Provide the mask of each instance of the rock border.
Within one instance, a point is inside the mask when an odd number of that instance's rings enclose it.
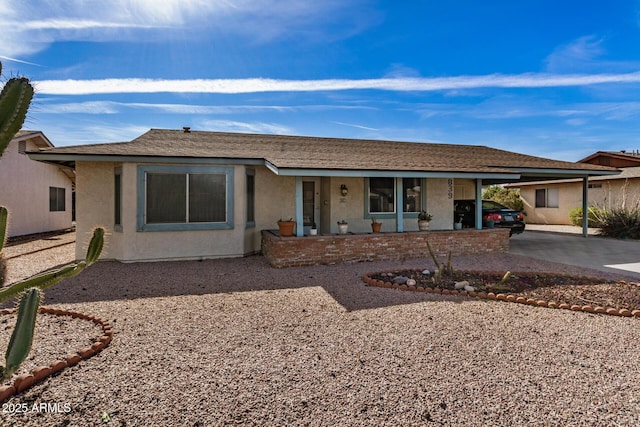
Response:
[[[617,309],[612,307],[607,307],[586,305],[582,306],[578,305],[570,305],[566,303],[558,303],[554,301],[548,301],[531,298],[527,298],[514,294],[510,294],[487,292],[469,292],[462,290],[453,290],[418,286],[393,283],[393,282],[374,279],[370,276],[377,274],[381,274],[379,271],[375,273],[368,273],[363,276],[363,281],[369,286],[387,288],[446,295],[470,297],[474,298],[518,303],[538,307],[549,308],[566,309],[566,310],[626,317],[640,317],[640,310]],[[498,272],[476,271],[468,271],[470,274],[476,273],[501,275],[504,273]],[[402,270],[396,271],[389,271],[386,273],[398,273]]]
[[[54,361],[48,366],[42,366],[35,368],[31,373],[18,375],[11,384],[0,386],[0,403],[3,403],[12,397],[25,391],[33,386],[58,373],[67,368],[75,365],[82,360],[88,359],[101,351],[108,346],[112,339],[113,335],[110,323],[94,316],[79,312],[49,307],[40,307],[39,313],[44,314],[49,314],[57,316],[68,316],[89,321],[101,326],[103,334],[95,340],[91,346],[83,348],[73,353],[68,354],[64,359]],[[15,308],[0,310],[0,314],[13,314],[17,309]]]

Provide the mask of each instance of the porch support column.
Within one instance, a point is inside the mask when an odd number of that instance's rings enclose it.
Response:
[[[588,236],[588,177],[583,177],[582,184],[582,211],[583,215],[582,222],[582,227],[583,231],[582,233],[585,238]]]
[[[403,179],[400,177],[396,177],[396,199],[395,203],[396,211],[396,224],[397,232],[403,232]]]
[[[476,229],[481,230],[482,228],[482,179],[476,179],[475,192],[476,192],[475,197],[475,217]]]
[[[303,182],[301,176],[295,176],[295,210],[296,232],[296,236],[301,238],[304,234],[303,206]]]

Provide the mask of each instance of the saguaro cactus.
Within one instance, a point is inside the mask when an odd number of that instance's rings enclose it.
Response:
[[[25,120],[27,112],[34,94],[34,90],[28,78],[24,77],[16,77],[8,80],[5,84],[0,95],[0,154],[2,154],[14,136],[21,128]],[[0,75],[2,71],[2,66],[0,62]]]

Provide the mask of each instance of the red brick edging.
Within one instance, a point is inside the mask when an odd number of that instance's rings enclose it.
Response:
[[[53,362],[48,366],[41,366],[34,369],[30,374],[22,374],[16,377],[10,385],[0,386],[0,403],[4,402],[13,396],[20,393],[41,382],[48,377],[58,373],[66,368],[74,365],[83,360],[90,358],[105,348],[111,341],[113,334],[110,324],[106,321],[94,316],[74,311],[45,307],[40,307],[39,312],[42,314],[49,314],[59,316],[69,316],[93,322],[101,326],[103,335],[97,338],[91,346],[78,350],[77,352],[68,354],[63,360],[57,360]],[[0,314],[11,314],[16,311],[16,308],[0,310]]]
[[[565,309],[573,311],[578,311],[627,317],[640,317],[640,310],[619,309],[608,307],[584,305],[584,306],[567,304],[529,298],[512,294],[477,292],[472,292],[435,288],[410,285],[401,285],[387,281],[384,281],[371,278],[371,275],[379,273],[370,273],[363,276],[363,280],[367,285],[379,287],[438,294],[446,295],[463,296],[492,300],[498,300],[508,302],[512,302],[539,307]]]

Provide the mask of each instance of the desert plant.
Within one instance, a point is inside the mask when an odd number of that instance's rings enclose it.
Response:
[[[13,284],[0,290],[0,304],[15,298],[20,298],[16,322],[5,356],[6,362],[4,367],[0,366],[0,379],[3,381],[11,377],[17,370],[28,355],[32,346],[35,324],[39,306],[44,297],[43,290],[57,283],[66,278],[72,277],[78,274],[84,269],[97,261],[103,248],[104,238],[104,228],[95,228],[87,252],[86,259],[77,263],[72,263],[57,269],[44,272]],[[6,219],[3,225],[6,229]],[[5,236],[1,236],[3,242]],[[1,208],[6,211],[5,207]]]
[[[24,77],[15,77],[8,80],[5,84],[0,94],[0,154],[2,154],[14,136],[21,128],[23,124],[34,93],[33,87],[30,83],[28,78]],[[2,65],[0,62],[0,75],[2,71]]]
[[[588,227],[599,227],[599,220],[602,216],[603,210],[597,207],[588,207]],[[579,208],[572,209],[569,213],[569,219],[572,225],[582,227],[583,210],[580,206]]]
[[[599,222],[600,234],[604,236],[626,239],[640,239],[640,206],[636,204],[637,205],[630,208],[616,207],[602,211],[599,216]]]
[[[427,240],[427,245],[428,251],[436,267],[437,271],[434,275],[434,281],[437,285],[441,282],[444,277],[452,277],[455,272],[451,262],[452,252],[450,251],[448,252],[447,263],[445,264],[440,264],[437,259],[431,247],[429,242]]]

